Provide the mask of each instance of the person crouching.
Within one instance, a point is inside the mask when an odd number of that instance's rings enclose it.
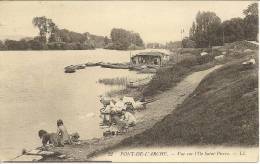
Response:
[[[122,111],[122,117],[121,117],[123,121],[125,121],[127,125],[127,127],[135,126],[137,121],[136,120],[135,116],[131,113],[127,111],[124,109]]]
[[[42,140],[43,147],[46,147],[48,143],[49,144],[55,146],[61,146],[63,145],[59,142],[58,137],[56,133],[48,133],[47,131],[43,130],[39,130],[38,134],[40,139]]]
[[[121,127],[121,131],[123,132],[127,132],[129,127],[135,126],[136,124],[136,120],[135,116],[131,113],[127,111],[124,109],[123,109],[121,113],[122,113],[121,119],[121,123],[122,121],[124,126]]]

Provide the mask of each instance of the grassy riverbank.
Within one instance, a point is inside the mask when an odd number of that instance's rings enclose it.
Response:
[[[170,61],[166,67],[163,67],[157,71],[155,76],[154,77],[150,82],[144,89],[143,92],[144,96],[149,96],[147,97],[153,96],[166,90],[173,87],[185,77],[190,74],[194,72],[207,69],[214,66],[216,62],[213,62],[213,58],[209,60],[205,60],[203,63],[199,63],[200,57],[197,56],[193,54],[181,61],[174,65],[174,61]]]
[[[255,53],[249,54],[242,53],[238,56],[234,57],[232,61],[227,62],[223,67],[207,76],[200,84],[196,90],[179,106],[170,114],[163,119],[162,121],[157,123],[153,128],[149,129],[144,132],[133,137],[125,140],[121,143],[121,146],[152,146],[189,145],[205,145],[212,144],[216,145],[243,146],[258,146],[258,68],[256,64],[253,68],[246,69],[242,64],[248,57],[249,55],[253,55],[257,60],[258,56],[258,51],[253,52]]]

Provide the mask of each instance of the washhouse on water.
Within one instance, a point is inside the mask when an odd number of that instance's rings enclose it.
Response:
[[[153,52],[142,52],[137,54],[133,56],[131,56],[131,64],[134,66],[151,65],[157,66],[161,66],[165,64],[169,59],[169,55],[161,52],[157,52],[151,51]]]

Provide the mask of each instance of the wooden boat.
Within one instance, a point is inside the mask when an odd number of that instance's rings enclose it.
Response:
[[[128,69],[131,67],[129,65],[123,64],[119,64],[115,63],[117,64],[109,63],[100,63],[101,67],[105,68],[118,69]]]
[[[83,65],[76,65],[76,69],[85,69],[86,66],[82,64]]]
[[[94,63],[90,62],[86,63],[85,64],[86,67],[99,66],[101,62]]]
[[[63,69],[70,69],[75,68],[75,65],[70,65],[68,66],[67,66]]]
[[[76,68],[74,67],[65,67],[65,71],[63,72],[68,73],[72,73],[76,72]]]
[[[73,65],[69,65],[71,66],[68,66],[64,68],[66,70],[63,72],[68,73],[72,73],[76,72],[77,66]]]
[[[73,73],[77,71],[74,69],[67,69],[63,72],[68,73]]]

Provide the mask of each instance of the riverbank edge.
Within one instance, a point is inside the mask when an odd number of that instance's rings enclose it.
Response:
[[[41,160],[39,160],[44,162],[53,161],[84,161],[98,154],[104,153],[111,149],[113,149],[117,147],[123,139],[129,138],[133,136],[142,132],[143,130],[138,132],[138,131],[133,132],[136,129],[130,129],[128,133],[129,134],[123,134],[127,136],[121,136],[105,137],[89,139],[85,140],[81,140],[81,145],[66,145],[67,148],[74,149],[88,149],[85,147],[89,147],[96,146],[102,147],[97,151],[86,150],[90,152],[85,152],[87,158],[83,159],[72,159],[69,157],[62,159],[58,158],[57,156],[45,157]],[[178,77],[178,80],[175,80],[172,86],[165,90],[167,91],[173,88],[185,78],[193,73],[201,71],[207,70],[216,66],[216,62],[210,62],[202,65],[197,65],[188,70],[190,70],[191,71],[186,71],[182,76]],[[132,89],[130,88],[126,88],[128,89],[118,91],[112,94],[119,96],[131,96],[135,98],[136,99],[141,95],[142,95],[145,88],[149,86],[149,84],[147,85],[140,86],[137,88]],[[55,148],[50,150],[51,151],[55,152],[55,154],[68,154],[64,150],[64,148]],[[155,93],[148,97],[148,99],[158,99],[163,91],[156,91]],[[148,129],[152,127],[146,126],[148,127],[143,127],[144,130]],[[154,78],[156,78],[157,74]]]

